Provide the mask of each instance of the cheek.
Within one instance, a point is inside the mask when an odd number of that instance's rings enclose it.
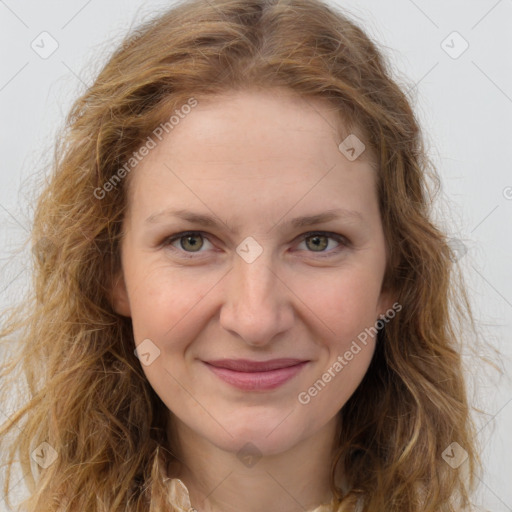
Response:
[[[142,369],[150,385],[170,410],[182,404],[183,386],[188,386],[190,382],[184,362],[184,355],[186,348],[197,335],[200,330],[200,317],[206,315],[202,307],[202,300],[212,285],[208,279],[193,280],[195,285],[191,286],[191,278],[185,279],[177,272],[161,267],[133,275],[132,288],[130,292],[131,302],[132,326],[136,344],[142,354],[140,358]],[[150,354],[149,364],[144,364],[143,350],[144,342]],[[186,401],[189,408],[193,410],[193,404]]]
[[[202,317],[206,322],[208,314],[203,310],[216,294],[214,289],[219,280],[219,274],[199,272],[195,277],[191,271],[182,272],[159,265],[146,272],[143,268],[132,268],[130,284],[130,298],[134,336],[137,344],[148,337],[167,351],[177,351],[183,349],[188,335],[194,336],[200,327]],[[374,324],[376,320],[376,310],[380,289],[380,277],[367,265],[353,266],[337,269],[312,269],[309,274],[282,276],[292,283],[294,292],[306,307],[304,312],[310,320],[302,319],[311,325],[316,324],[319,329],[325,328],[324,336],[340,350],[367,327]]]
[[[196,279],[185,277],[177,271],[172,271],[167,268],[155,268],[151,272],[141,273],[132,281],[130,296],[133,329],[136,341],[153,337],[163,343],[166,338],[173,337],[173,331],[182,330],[190,322],[190,318],[197,316],[196,310],[203,299],[215,283],[214,279],[206,276]]]
[[[341,271],[335,276],[331,274],[328,279],[317,280],[308,287],[310,300],[308,304],[316,317],[326,327],[320,343],[323,355],[313,377],[301,391],[298,402],[305,406],[304,413],[308,410],[311,429],[321,418],[330,417],[340,410],[359,386],[367,371],[375,349],[376,335],[374,328],[377,317],[376,310],[380,293],[380,279],[364,269],[356,270],[352,268],[345,272]]]
[[[338,344],[342,346],[356,337],[366,328],[374,325],[378,317],[377,312],[380,293],[381,281],[380,277],[363,268],[346,268],[314,279],[302,281],[301,290],[297,292],[320,322],[327,328],[327,332],[332,344]]]

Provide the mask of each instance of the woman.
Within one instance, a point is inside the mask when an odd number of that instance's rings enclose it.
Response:
[[[460,353],[461,323],[472,319],[463,286],[458,288],[447,238],[430,220],[431,192],[426,179],[438,180],[424,152],[419,125],[404,94],[391,77],[384,58],[365,33],[336,9],[317,0],[264,1],[256,0],[190,1],[179,4],[143,26],[114,53],[92,86],[73,106],[52,176],[37,205],[33,231],[36,258],[34,300],[8,319],[2,338],[17,332],[22,341],[20,356],[31,390],[30,401],[2,426],[2,443],[12,431],[11,461],[17,449],[32,494],[23,504],[26,510],[144,511],[148,510],[249,511],[456,511],[468,509],[478,460]],[[5,373],[14,373],[15,360]]]

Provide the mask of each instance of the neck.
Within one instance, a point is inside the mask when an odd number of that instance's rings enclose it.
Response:
[[[271,455],[258,454],[257,458],[244,457],[246,464],[242,463],[236,451],[228,451],[220,449],[173,417],[175,424],[173,438],[178,441],[180,464],[175,476],[181,479],[188,489],[192,507],[199,512],[258,512],[270,510],[278,510],[284,512],[303,512],[313,509],[321,504],[330,503],[333,497],[330,487],[330,475],[332,455],[334,449],[338,417],[334,418],[314,435],[285,452]],[[337,475],[338,486],[343,478]]]

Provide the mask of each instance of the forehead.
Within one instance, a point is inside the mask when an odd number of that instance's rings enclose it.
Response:
[[[352,134],[365,139],[358,127],[348,128],[343,121],[341,112],[327,99],[315,97],[302,97],[293,91],[280,87],[269,89],[248,89],[223,93],[218,95],[197,97],[198,103],[166,137],[169,147],[185,144],[201,149],[206,146],[212,151],[224,148],[229,149],[232,161],[238,156],[244,161],[252,157],[263,159],[281,155],[291,158],[296,154],[302,157],[313,150],[313,156],[317,156],[322,147],[330,143],[337,147],[343,139]],[[360,161],[372,161],[370,151],[366,151],[358,157]],[[252,154],[250,150],[256,150],[256,155]]]
[[[343,199],[347,208],[368,200],[369,194],[374,193],[375,167],[370,152],[365,150],[356,160],[350,161],[338,148],[344,137],[351,134],[343,126],[339,114],[328,101],[320,99],[301,98],[292,91],[275,89],[271,90],[247,90],[206,97],[196,96],[198,103],[153,149],[139,164],[131,176],[131,201],[149,207],[149,201],[156,207],[185,197],[200,203],[202,195],[240,208],[245,205],[266,207],[267,200],[293,204],[303,196],[301,203],[305,206],[310,202],[317,204],[326,198]],[[360,132],[355,132],[358,139],[365,139]]]

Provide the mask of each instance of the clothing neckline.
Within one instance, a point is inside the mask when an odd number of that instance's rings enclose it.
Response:
[[[169,489],[168,498],[169,503],[173,506],[180,512],[197,512],[195,508],[192,507],[188,489],[180,478],[172,478],[165,481]],[[324,503],[306,511],[307,512],[332,512],[335,510],[334,505],[334,499],[329,503]]]

